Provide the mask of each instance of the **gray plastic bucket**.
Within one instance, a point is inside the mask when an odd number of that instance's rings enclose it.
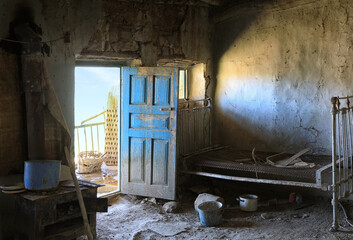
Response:
[[[222,216],[223,214],[222,203],[217,201],[209,201],[202,203],[198,206],[198,210],[201,224],[209,227],[216,226],[222,223]]]

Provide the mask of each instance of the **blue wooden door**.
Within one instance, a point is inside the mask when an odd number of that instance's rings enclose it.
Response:
[[[124,67],[122,70],[122,101],[121,105],[122,109],[121,134],[121,190],[123,193],[175,200],[176,168],[176,132],[178,89],[178,70],[174,68]]]

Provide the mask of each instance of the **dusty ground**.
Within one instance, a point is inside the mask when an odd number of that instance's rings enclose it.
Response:
[[[131,240],[154,239],[226,239],[326,239],[353,239],[353,233],[339,232],[332,233],[328,231],[331,225],[331,209],[330,200],[326,198],[313,198],[311,199],[303,198],[303,204],[289,203],[287,199],[278,199],[278,203],[276,207],[271,207],[267,206],[267,200],[260,202],[258,211],[251,213],[240,211],[235,200],[226,200],[226,208],[223,216],[224,222],[219,227],[205,227],[200,224],[198,213],[193,208],[193,201],[197,195],[187,194],[189,196],[184,196],[182,202],[182,207],[179,213],[163,213],[162,206],[166,201],[162,200],[125,195],[121,195],[117,197],[109,208],[109,212],[98,214],[97,239],[120,240],[127,239]],[[344,221],[343,213],[340,209],[339,214],[340,224],[346,228],[352,230]],[[347,211],[353,213],[353,204],[349,202],[345,204]],[[260,215],[267,212],[268,219],[263,219]],[[160,230],[164,230],[164,234],[170,236],[164,236],[158,233]],[[173,228],[180,231],[172,232]]]
[[[96,172],[87,174],[82,174],[76,173],[78,179],[86,180],[89,181],[100,184],[103,184],[104,186],[98,188],[98,196],[101,194],[103,194],[118,190],[118,186],[117,175],[105,175],[100,171]]]

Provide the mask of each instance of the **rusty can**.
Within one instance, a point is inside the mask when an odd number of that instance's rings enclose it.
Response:
[[[296,202],[296,193],[292,192],[291,194],[290,192],[289,198],[289,202],[294,203],[292,202]]]

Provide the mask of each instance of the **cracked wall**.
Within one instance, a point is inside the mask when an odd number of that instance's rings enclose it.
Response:
[[[50,56],[43,55],[54,87],[68,125],[72,133],[74,132],[74,82],[75,54],[79,53],[87,43],[97,26],[98,19],[101,17],[101,8],[100,1],[94,0],[79,0],[75,1],[59,0],[50,1],[36,0],[18,0],[14,1],[1,1],[0,6],[0,38],[9,38],[9,23],[15,19],[17,7],[29,7],[33,13],[34,22],[43,29],[42,41],[47,42],[50,48]],[[13,166],[20,170],[23,168],[23,160],[27,160],[25,154],[25,146],[19,147],[18,145],[25,145],[26,141],[21,139],[22,143],[18,140],[18,136],[25,137],[25,130],[21,124],[24,120],[24,108],[20,100],[14,98],[20,98],[24,91],[20,87],[20,77],[5,78],[0,78],[1,82],[2,98],[13,102],[13,104],[1,104],[2,116],[8,116],[7,121],[0,121],[1,137],[5,137],[11,140],[2,146],[0,157],[0,165],[2,168],[0,175],[5,175],[12,170]],[[61,137],[58,133],[60,127],[51,120],[46,119],[45,128],[46,135],[47,151],[52,153],[52,156],[62,155],[63,149],[57,149]],[[0,48],[2,64],[2,68],[6,73],[11,69],[20,69],[16,60],[16,55],[12,53],[6,53],[10,50],[5,48]],[[65,43],[62,39],[66,32],[70,32],[70,43]],[[13,132],[12,137],[6,137],[7,132]],[[12,151],[17,151],[16,154],[10,154]],[[16,90],[13,86],[17,86]],[[11,118],[13,120],[10,125]]]
[[[136,59],[141,60],[143,66],[156,66],[162,63],[173,63],[177,66],[176,60],[186,60],[190,66],[193,62],[205,62],[211,57],[211,28],[209,23],[208,8],[200,6],[192,6],[176,4],[169,4],[153,3],[153,1],[124,1],[102,0],[102,17],[99,21],[99,27],[90,40],[88,44],[83,50],[81,54],[84,58],[101,58],[117,60],[117,61],[132,60]]]
[[[307,147],[312,148],[314,153],[329,154],[331,147],[331,107],[330,100],[332,96],[352,94],[351,87],[353,43],[352,31],[353,25],[353,6],[349,1],[307,0],[293,1],[250,1],[248,5],[244,5],[234,16],[216,24],[215,29],[214,53],[216,66],[215,71],[217,82],[215,95],[217,115],[217,123],[220,140],[223,144],[232,145],[241,149],[251,149],[255,146],[258,150],[295,152]]]

